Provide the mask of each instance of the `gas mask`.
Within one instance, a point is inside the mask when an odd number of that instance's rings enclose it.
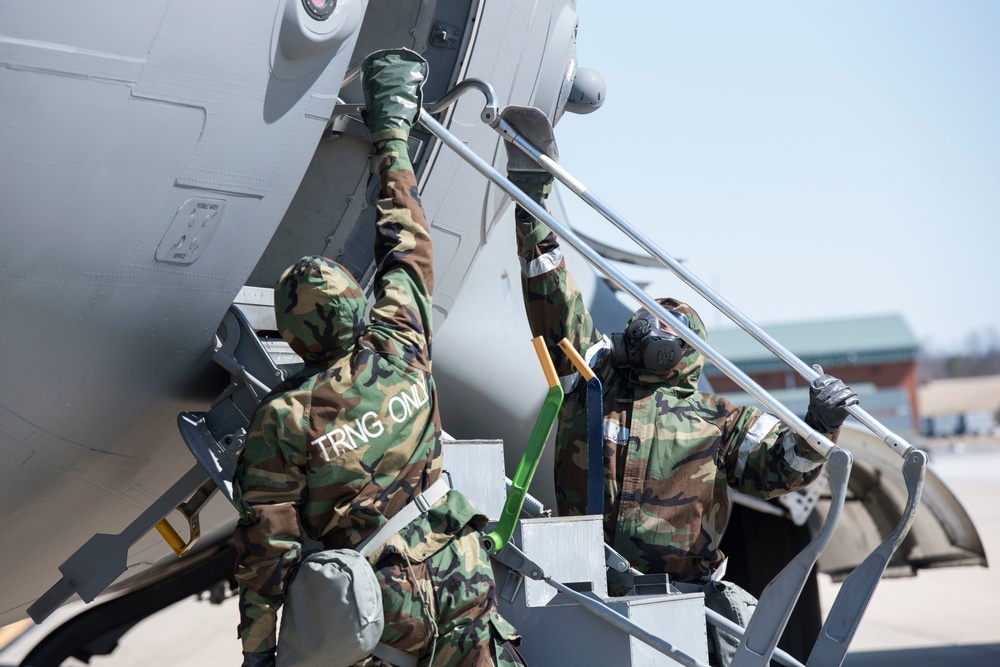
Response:
[[[658,318],[646,309],[639,310],[629,323],[624,332],[611,334],[611,361],[616,367],[623,368],[627,367],[637,371],[651,371],[658,374],[667,372],[675,367],[685,353],[688,346],[678,335],[660,330]],[[690,327],[687,316],[683,313],[675,311],[669,311],[685,325]]]

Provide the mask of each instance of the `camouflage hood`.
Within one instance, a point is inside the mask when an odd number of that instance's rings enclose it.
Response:
[[[688,345],[686,351],[676,366],[670,370],[662,373],[658,373],[651,371],[633,372],[630,379],[637,384],[642,385],[665,384],[680,389],[685,393],[692,393],[697,390],[700,377],[705,361],[703,354]],[[688,317],[690,327],[699,337],[707,342],[708,338],[703,321],[694,309],[687,304],[672,298],[658,298],[657,302],[668,310],[683,313]],[[630,319],[629,324],[639,311],[637,310]]]
[[[278,330],[295,352],[309,364],[318,364],[351,351],[358,336],[362,333],[364,316],[367,300],[360,286],[351,274],[340,264],[319,256],[306,256],[283,272],[275,288],[274,305]]]

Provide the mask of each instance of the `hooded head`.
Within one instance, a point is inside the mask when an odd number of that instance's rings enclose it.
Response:
[[[695,391],[705,362],[703,355],[694,348],[684,343],[680,350],[680,360],[666,371],[657,371],[646,369],[628,369],[631,379],[640,384],[667,384]],[[702,320],[695,310],[687,304],[671,298],[660,298],[656,301],[666,309],[684,316],[690,329],[706,342],[708,337]],[[625,330],[629,332],[629,325],[648,314],[648,310],[640,307],[630,318]]]
[[[359,284],[343,266],[331,260],[316,255],[302,258],[283,273],[275,288],[274,305],[278,330],[295,352],[309,364],[318,364],[350,351],[363,328],[367,300]]]

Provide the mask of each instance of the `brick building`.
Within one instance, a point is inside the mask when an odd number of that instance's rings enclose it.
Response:
[[[820,364],[826,372],[842,379],[857,392],[866,410],[891,430],[918,432],[919,418],[917,357],[919,350],[918,342],[902,315],[884,315],[767,326],[761,327],[786,348],[809,365]],[[709,343],[762,387],[793,410],[803,413],[807,402],[806,381],[743,330],[736,328],[709,330]],[[741,404],[756,404],[755,400],[746,394],[716,367],[708,363],[704,374],[712,389]]]

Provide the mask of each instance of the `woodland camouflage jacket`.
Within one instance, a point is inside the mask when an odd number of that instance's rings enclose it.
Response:
[[[667,573],[682,581],[706,581],[725,558],[718,547],[730,513],[727,486],[758,498],[770,498],[803,487],[819,475],[823,458],[776,418],[753,407],[738,407],[714,394],[697,391],[704,357],[690,346],[676,367],[661,375],[619,370],[610,363],[610,340],[597,331],[578,288],[567,268],[556,236],[519,206],[516,212],[518,252],[521,259],[523,296],[533,336],[543,336],[560,376],[577,390],[568,392],[559,416],[555,458],[555,479],[558,508],[561,516],[586,513],[587,434],[586,393],[568,358],[556,345],[564,336],[590,364],[603,385],[604,527],[606,541],[643,573]],[[707,341],[703,322],[689,305],[665,298],[659,302],[669,309],[687,314],[694,332]]]
[[[306,362],[305,368],[273,391],[256,410],[233,483],[241,514],[235,537],[240,556],[236,566],[241,598],[240,634],[245,652],[261,653],[275,647],[275,620],[292,570],[302,557],[305,537],[321,543],[324,548],[354,548],[441,476],[440,420],[430,358],[432,266],[431,243],[411,170],[384,168],[377,226],[375,300],[368,325],[364,325],[365,295],[353,277],[340,264],[318,257],[305,257],[285,272],[275,290],[275,310],[282,335]],[[454,491],[369,557],[373,564],[387,548],[405,554],[413,562],[421,562],[446,545],[468,522],[480,529],[486,520],[459,492]]]

